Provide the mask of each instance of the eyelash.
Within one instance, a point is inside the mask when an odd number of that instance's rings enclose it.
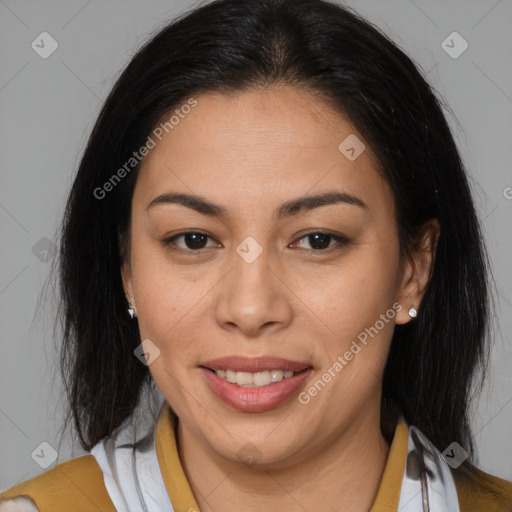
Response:
[[[315,255],[326,254],[340,249],[351,241],[343,236],[337,235],[331,232],[320,230],[312,231],[301,236],[298,240],[299,241],[316,234],[327,236],[337,242],[334,246],[330,246],[326,249],[305,249],[306,253]],[[204,235],[211,239],[213,239],[207,233],[199,231],[185,231],[177,234],[171,237],[162,240],[161,245],[172,251],[180,251],[192,253],[199,253],[208,248],[203,248],[195,250],[191,249],[184,249],[179,247],[175,247],[175,240],[183,236],[193,234]]]

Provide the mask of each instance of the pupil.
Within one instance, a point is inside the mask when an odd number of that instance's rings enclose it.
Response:
[[[198,233],[191,233],[186,235],[185,234],[185,239],[187,247],[190,249],[199,249],[204,248],[200,245],[205,242],[206,235]]]
[[[321,233],[317,234],[309,235],[310,243],[310,244],[313,248],[314,249],[323,249],[328,248],[329,244],[330,235],[322,234]],[[320,245],[320,247],[315,247],[316,244],[316,246]]]

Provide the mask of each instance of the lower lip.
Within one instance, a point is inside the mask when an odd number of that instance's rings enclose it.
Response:
[[[242,387],[227,381],[221,378],[214,372],[205,368],[201,368],[208,384],[213,393],[226,404],[237,410],[245,412],[261,412],[270,410],[284,403],[289,399],[308,377],[311,373],[312,369],[305,370],[291,377],[264,387]]]

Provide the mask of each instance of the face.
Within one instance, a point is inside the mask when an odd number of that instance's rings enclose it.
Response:
[[[180,429],[213,453],[237,462],[250,445],[264,464],[291,464],[335,442],[343,433],[379,420],[381,379],[395,323],[405,323],[410,306],[418,307],[422,289],[413,273],[422,265],[400,261],[398,236],[392,192],[377,170],[377,160],[362,137],[347,120],[311,93],[286,86],[229,95],[210,93],[196,96],[197,106],[165,135],[145,158],[133,194],[129,258],[121,269],[126,293],[135,305],[140,330],[147,352],[156,356],[148,367],[155,382],[180,419]],[[306,199],[332,193],[331,201]]]

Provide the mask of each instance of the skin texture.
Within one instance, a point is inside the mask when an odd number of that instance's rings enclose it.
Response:
[[[121,270],[127,298],[134,303],[142,340],[150,339],[161,353],[148,367],[157,385],[179,418],[178,439],[181,460],[201,511],[238,510],[335,510],[367,511],[373,503],[384,468],[389,448],[380,430],[381,379],[395,324],[411,321],[407,311],[413,305],[421,315],[420,302],[428,283],[439,227],[436,220],[426,224],[416,252],[401,262],[392,191],[377,171],[378,163],[369,146],[352,162],[337,147],[350,133],[365,141],[344,117],[310,92],[282,85],[228,95],[212,93],[197,96],[198,105],[153,148],[143,162],[133,196],[129,254]],[[231,355],[282,357],[308,363],[315,371],[289,401],[261,414],[241,412],[228,407],[211,392],[198,366],[206,360]],[[402,308],[307,405],[299,402],[296,395],[310,386],[349,349],[358,334],[373,325],[395,303],[400,303]],[[333,190],[348,193],[361,199],[367,207],[341,203],[323,206],[280,220],[273,213],[287,200]],[[205,216],[182,205],[167,204],[145,209],[154,198],[169,191],[199,195],[228,209],[227,218]],[[191,229],[208,234],[199,251],[182,236],[166,248],[160,241]],[[261,245],[262,253],[249,264],[235,250],[250,235]],[[315,249],[315,240],[304,235],[323,230],[348,238],[346,245],[329,238],[324,242],[330,249]],[[259,460],[255,465],[244,465],[238,453],[249,442],[256,447]]]

